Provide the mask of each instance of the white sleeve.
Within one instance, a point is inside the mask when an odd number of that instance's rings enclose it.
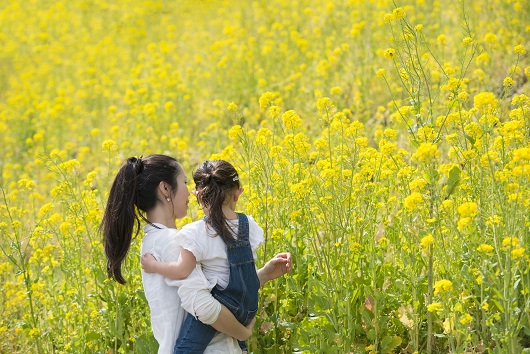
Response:
[[[263,230],[256,222],[251,216],[247,216],[249,223],[249,239],[251,246],[253,254],[255,261],[257,258],[257,252],[256,254],[257,249],[260,245],[264,243],[264,232]]]
[[[209,325],[214,323],[217,319],[221,310],[221,304],[209,293],[215,284],[210,284],[204,275],[199,265],[198,265],[186,279],[180,281],[178,293],[181,299],[181,306],[189,313],[202,322]]]
[[[177,237],[177,241],[181,247],[191,252],[195,257],[197,262],[201,262],[204,257],[206,245],[201,242],[204,238],[200,237],[198,229],[201,226],[197,223],[186,225],[179,233]]]

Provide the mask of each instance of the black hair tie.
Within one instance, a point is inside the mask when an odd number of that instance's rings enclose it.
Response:
[[[142,156],[141,156],[137,158],[136,157],[132,157],[128,160],[133,164],[133,168],[135,172],[137,175],[141,173],[142,172],[144,168],[144,164],[142,158]]]

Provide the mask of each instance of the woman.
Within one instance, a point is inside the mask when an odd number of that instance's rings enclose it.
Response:
[[[151,253],[159,260],[166,262],[178,261],[179,247],[175,240],[176,232],[175,220],[184,217],[187,211],[189,192],[186,185],[186,176],[181,167],[174,158],[164,155],[150,155],[144,158],[129,157],[116,176],[110,191],[101,227],[104,239],[108,276],[121,284],[125,283],[121,270],[121,266],[129,250],[135,223],[138,231],[141,219],[147,222],[141,253]],[[235,339],[244,340],[251,336],[253,321],[247,329],[237,321],[230,311],[220,304],[210,293],[212,287],[199,269],[195,269],[187,279],[178,281],[166,279],[160,275],[142,273],[142,281],[151,312],[151,321],[154,335],[159,344],[159,353],[167,354],[172,352],[185,315],[184,309],[195,316],[203,323],[212,325],[219,332],[210,343],[204,353],[242,353]],[[259,270],[258,275],[262,284],[290,270],[292,261],[289,257],[275,257]],[[146,214],[140,214],[137,209]]]

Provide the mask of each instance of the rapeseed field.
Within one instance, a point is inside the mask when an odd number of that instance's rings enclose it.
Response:
[[[154,353],[158,347],[151,333],[148,307],[142,289],[139,260],[140,236],[135,239],[125,267],[126,286],[108,281],[99,226],[112,179],[127,157],[161,152],[178,158],[189,176],[202,159],[226,159],[238,167],[245,192],[238,206],[264,227],[266,243],[260,249],[258,266],[277,252],[292,252],[294,272],[268,284],[260,291],[260,309],[249,348],[252,353],[530,353],[530,47],[530,4],[527,0],[405,1],[374,0],[134,1],[89,1],[5,0],[0,9],[0,310],[0,353]],[[203,215],[192,199],[188,216],[179,222],[179,227]]]

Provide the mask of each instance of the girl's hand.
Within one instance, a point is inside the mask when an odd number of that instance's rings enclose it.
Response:
[[[261,286],[265,284],[266,282],[277,278],[283,275],[292,271],[292,259],[290,253],[286,252],[287,253],[279,253],[265,264],[258,272],[258,277],[260,281]]]
[[[153,255],[149,253],[145,253],[141,258],[141,266],[145,273],[155,273],[155,268],[158,261],[156,259]]]

